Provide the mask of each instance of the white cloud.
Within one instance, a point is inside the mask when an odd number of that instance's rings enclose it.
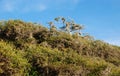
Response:
[[[54,0],[55,3],[61,3],[59,4],[64,3],[68,4],[71,3],[73,4],[76,3],[76,4],[80,2],[82,0]],[[49,0],[52,1],[53,3],[53,0]]]
[[[6,11],[10,12],[14,10],[14,8],[12,4],[10,4],[6,3],[3,7],[5,11]]]
[[[30,5],[32,4],[28,4],[22,7],[21,8],[22,12],[25,13],[33,11],[41,12],[47,10],[47,6],[44,4],[34,4]]]
[[[110,44],[120,46],[120,40],[110,39],[112,40],[105,40],[105,42],[110,43]]]
[[[10,2],[6,0],[5,0],[0,4],[1,10],[5,11],[10,12],[14,11],[15,7],[14,6],[14,2],[10,1],[12,2]]]
[[[76,7],[80,2],[82,0],[47,0],[49,1],[45,0],[43,1],[46,5],[47,3],[48,8],[54,10],[73,10],[75,7],[76,9]]]
[[[74,3],[77,4],[82,0],[73,0]]]
[[[48,9],[52,9],[53,10],[58,9],[59,10],[63,9],[67,10],[70,9],[74,9],[81,0],[4,0],[0,1],[0,7],[2,7],[2,11],[9,12],[28,12],[35,11],[39,12],[44,11]]]
[[[41,4],[36,7],[38,11],[43,11],[47,9],[47,6],[43,4]]]

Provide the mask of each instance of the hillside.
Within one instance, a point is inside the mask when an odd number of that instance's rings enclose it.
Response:
[[[98,40],[94,40],[94,39],[87,35],[83,36],[84,35],[78,35],[78,33],[74,32],[78,30],[74,30],[71,35],[68,29],[64,30],[56,30],[54,26],[52,26],[52,22],[48,23],[50,24],[52,28],[46,28],[39,24],[21,21],[22,20],[9,20],[7,21],[0,21],[0,76],[120,76],[120,47],[111,45],[102,41]],[[58,21],[58,18],[54,20]],[[74,27],[72,27],[73,31]],[[63,26],[62,29],[64,28]]]

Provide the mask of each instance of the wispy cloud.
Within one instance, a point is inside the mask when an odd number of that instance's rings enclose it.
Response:
[[[2,10],[2,11],[9,12],[16,12],[14,11],[18,12],[16,11],[23,12],[27,12],[36,11],[40,11],[38,12],[44,11],[48,9],[59,9],[57,10],[62,9],[68,9],[72,8],[72,9],[82,0],[4,0],[0,1],[0,6]]]
[[[38,9],[36,10],[43,11],[47,9],[47,6],[43,4],[41,4],[35,7]]]
[[[15,6],[14,2],[5,0],[2,0],[0,3],[1,12],[2,11],[11,12],[15,10],[14,4]]]
[[[32,12],[30,11],[34,12],[33,11],[37,12],[35,11],[40,12],[47,10],[47,5],[46,5],[42,3],[43,4],[39,3],[35,3],[37,4],[26,4],[25,6],[21,7],[19,8],[21,8],[21,12],[25,12],[23,13],[28,12]]]
[[[42,11],[46,10],[47,7],[46,6],[44,3],[41,3],[41,0],[40,1],[38,0],[31,1],[33,0],[29,1],[31,0],[20,0],[22,1],[18,0],[3,0],[1,1],[0,2],[0,7],[1,11],[6,12],[23,12],[27,11],[25,12],[36,11]]]
[[[14,10],[14,8],[13,4],[7,3],[3,6],[3,7],[5,11],[6,11],[10,12]]]
[[[74,3],[77,4],[82,0],[73,0]]]
[[[110,41],[106,41],[111,44],[120,46],[120,40],[112,40]]]
[[[104,41],[113,45],[117,45],[120,46],[120,39],[109,39],[107,40]]]
[[[68,10],[69,9],[73,9],[78,5],[81,0],[55,0],[54,3],[50,3],[49,6],[51,6],[54,10],[54,8],[60,9],[63,9]],[[53,2],[53,0],[50,1]],[[53,6],[54,7],[52,7],[52,6]]]

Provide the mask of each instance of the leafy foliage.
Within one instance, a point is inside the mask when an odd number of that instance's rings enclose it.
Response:
[[[15,20],[1,21],[0,24],[0,76],[119,76],[120,74],[120,47],[111,45],[102,41],[98,40],[95,40],[88,35],[80,35],[78,29],[75,29],[79,27],[79,31],[83,28],[81,26],[77,24],[73,21],[62,17],[59,17],[55,19],[57,23],[62,23],[62,27],[68,28],[69,26],[69,31],[66,29],[61,30],[56,27],[54,23],[50,22],[49,25],[50,25],[50,29],[48,29],[38,24],[31,23],[27,22],[24,22],[20,20]],[[72,34],[67,33],[72,31]]]

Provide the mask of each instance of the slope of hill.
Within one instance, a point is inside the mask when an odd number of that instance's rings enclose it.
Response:
[[[64,31],[52,29],[53,30],[43,27],[42,25],[26,22],[24,22],[20,20],[11,20],[7,21],[1,21],[0,24],[0,76],[120,76],[120,47],[111,45],[107,43],[103,42],[99,40],[94,40],[90,38],[85,36],[77,35],[77,33],[70,34]]]

